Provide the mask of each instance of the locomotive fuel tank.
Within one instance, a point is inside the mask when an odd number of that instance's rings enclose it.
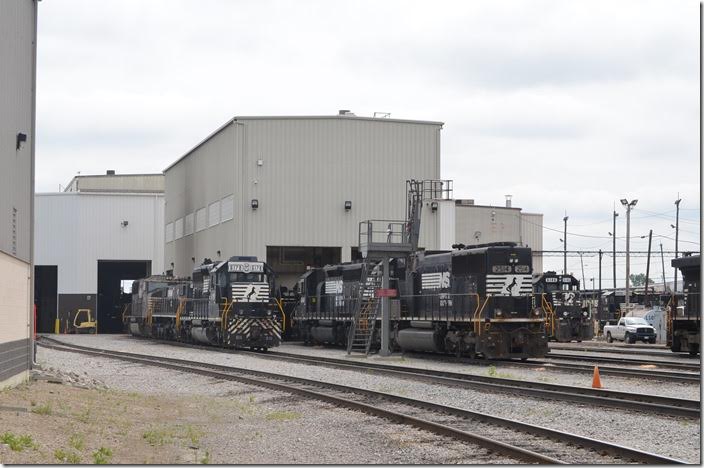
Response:
[[[417,351],[440,352],[444,352],[443,339],[443,334],[437,330],[424,328],[414,328],[412,327],[399,330],[397,336],[397,342],[404,351]]]

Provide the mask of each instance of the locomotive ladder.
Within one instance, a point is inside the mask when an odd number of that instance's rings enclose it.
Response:
[[[376,295],[376,291],[381,285],[381,275],[374,271],[368,273],[375,265],[366,262],[362,269],[359,291],[353,318],[350,328],[347,343],[347,351],[348,355],[353,352],[368,355],[370,348],[376,324],[379,307],[379,299]]]

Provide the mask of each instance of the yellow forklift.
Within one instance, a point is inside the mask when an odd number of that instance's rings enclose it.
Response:
[[[74,333],[79,334],[83,333],[94,334],[97,332],[97,322],[93,316],[91,309],[78,309],[74,318],[73,323],[74,329]]]

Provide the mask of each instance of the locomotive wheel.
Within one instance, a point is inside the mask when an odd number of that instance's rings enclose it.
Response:
[[[613,339],[610,332],[607,332],[607,342],[609,343],[613,343]]]

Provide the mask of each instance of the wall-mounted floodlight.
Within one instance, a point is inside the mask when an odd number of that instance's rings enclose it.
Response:
[[[174,262],[171,262],[170,265],[173,270],[174,267]]]
[[[23,146],[24,144],[27,140],[27,135],[24,133],[19,132],[21,133],[17,133],[16,138],[16,150],[20,150]]]
[[[252,199],[251,202],[251,208],[254,210],[258,209],[259,205],[258,199]]]
[[[432,201],[434,202],[431,202],[431,208],[432,212],[436,212],[438,208],[438,203],[436,201]]]
[[[219,250],[216,252],[218,257],[222,256],[221,255],[221,251]]]
[[[350,211],[352,207],[352,202],[350,201],[345,201],[344,203],[344,207],[345,211]]]
[[[127,220],[123,220],[121,223],[121,225],[123,228],[128,226],[129,222]]]
[[[192,262],[195,263],[195,257],[192,257]]]

